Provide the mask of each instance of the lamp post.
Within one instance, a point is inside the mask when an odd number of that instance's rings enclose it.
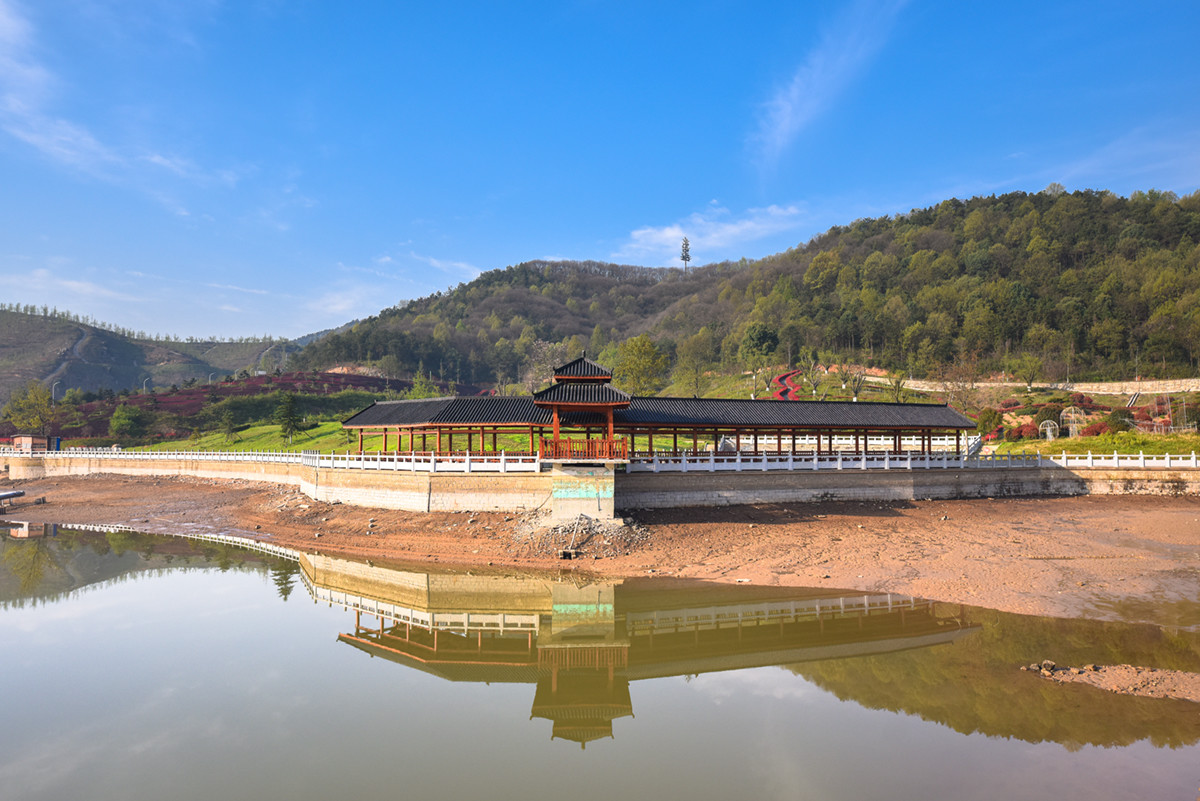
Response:
[[[56,381],[52,383],[51,397],[53,403],[55,396],[55,390],[58,385],[62,381]]]
[[[147,383],[150,379],[150,377],[147,377],[143,382],[143,389],[142,391],[144,395],[147,391]]]
[[[213,372],[209,374],[208,379],[208,383],[211,384],[212,382],[213,377],[215,374],[215,372]]]

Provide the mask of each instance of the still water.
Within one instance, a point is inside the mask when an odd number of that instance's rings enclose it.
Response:
[[[1200,704],[1118,696],[1087,687],[1053,685],[1016,668],[1044,657],[1068,664],[1121,662],[1200,671],[1200,635],[1189,629],[1033,618],[862,592],[696,585],[646,580],[592,582],[572,576],[439,573],[311,556],[291,561],[233,548],[125,532],[88,532],[52,526],[5,530],[0,577],[0,796],[6,799],[465,799],[733,799],[1194,799],[1200,796]]]

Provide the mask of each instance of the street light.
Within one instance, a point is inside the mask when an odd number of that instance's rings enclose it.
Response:
[[[51,394],[52,402],[55,398],[55,390],[58,385],[62,381],[55,381],[52,385],[52,390]]]
[[[147,377],[143,382],[143,389],[142,391],[144,395],[147,391],[146,387],[147,383],[150,379],[150,377]]]
[[[209,374],[208,379],[208,383],[211,384],[212,382],[213,377],[215,374],[215,372]]]

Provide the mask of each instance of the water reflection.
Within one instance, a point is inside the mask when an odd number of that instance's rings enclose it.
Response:
[[[613,735],[613,720],[633,715],[630,681],[896,652],[951,642],[979,627],[967,624],[957,608],[903,596],[788,588],[757,588],[650,580],[579,583],[549,578],[430,573],[392,569],[324,556],[304,555],[298,562],[310,593],[317,600],[354,610],[354,628],[339,635],[339,641],[369,654],[452,681],[536,684],[530,717],[552,720],[552,737],[582,743]]]
[[[557,575],[510,576],[389,567],[311,554],[285,560],[236,547],[126,531],[9,524],[1,529],[0,607],[63,600],[74,591],[143,575],[197,567],[260,572],[281,600],[302,596],[348,610],[337,637],[339,645],[454,683],[530,684],[529,718],[548,721],[551,738],[583,744],[620,734],[635,723],[636,682],[778,665],[847,702],[933,721],[961,733],[1082,747],[1126,745],[1140,740],[1173,748],[1200,742],[1200,716],[1190,702],[1113,695],[1090,687],[1054,685],[1015,668],[1047,657],[1063,664],[1135,664],[1200,673],[1200,634],[1185,629],[1020,616],[893,595],[810,589],[716,585],[660,579],[597,581]]]

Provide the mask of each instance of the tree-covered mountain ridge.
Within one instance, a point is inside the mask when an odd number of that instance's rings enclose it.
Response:
[[[449,381],[514,383],[554,343],[558,352],[620,359],[619,346],[641,336],[669,360],[739,371],[764,354],[776,364],[797,364],[804,358],[857,362],[924,378],[967,363],[980,373],[1006,371],[1016,359],[1036,360],[1045,380],[1195,376],[1200,347],[1200,193],[1138,192],[1127,198],[1105,191],[1066,192],[1054,184],[1041,192],[946,200],[933,207],[836,226],[795,248],[754,261],[722,262],[691,269],[634,267],[594,262],[533,261],[484,273],[469,283],[388,309],[304,348],[297,363],[314,370],[345,362],[373,363],[396,375],[423,369]]]

